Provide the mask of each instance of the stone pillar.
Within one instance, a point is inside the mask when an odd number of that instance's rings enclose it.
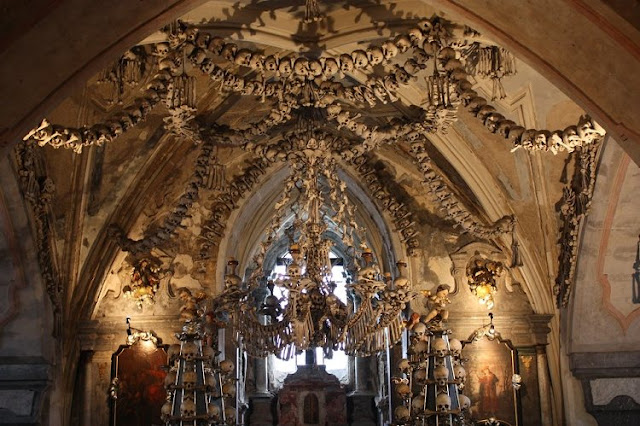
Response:
[[[88,352],[85,357],[83,357],[82,373],[83,375],[82,404],[83,415],[82,416],[82,424],[87,426],[97,424],[92,421],[93,393],[93,368],[92,364],[93,352]]]
[[[545,345],[536,345],[536,353],[540,399],[541,413],[542,424],[553,424],[551,396],[551,390],[549,373],[547,360],[546,349]]]
[[[254,358],[254,369],[256,392],[257,395],[269,395],[268,382],[267,357],[263,358]]]

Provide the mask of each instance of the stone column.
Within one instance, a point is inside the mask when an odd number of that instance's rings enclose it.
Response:
[[[542,424],[549,425],[553,423],[551,396],[551,390],[549,373],[547,360],[546,349],[545,345],[536,345],[536,353],[538,376]]]
[[[256,395],[269,395],[268,382],[267,357],[263,358],[254,358],[254,371],[255,377]]]
[[[82,424],[89,426],[97,423],[92,422],[93,382],[93,371],[92,364],[93,352],[87,352],[86,356],[83,357],[83,363],[82,367],[84,376],[83,379],[82,399],[83,403],[82,408],[83,412],[82,419]]]

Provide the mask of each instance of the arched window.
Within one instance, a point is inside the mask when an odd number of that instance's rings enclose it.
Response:
[[[269,387],[273,389],[280,388],[286,376],[296,371],[298,366],[302,365],[306,365],[306,357],[304,351],[288,360],[283,360],[273,355],[268,356],[269,372]],[[337,350],[330,354],[325,354],[321,348],[315,348],[316,364],[325,366],[327,372],[336,376],[344,384],[349,384],[349,379],[350,357],[342,350]],[[336,285],[334,293],[343,303],[347,304],[347,289],[346,287],[348,275],[345,269],[345,262],[343,257],[338,253],[333,251],[329,254],[332,265],[332,280]],[[292,256],[287,252],[277,258],[276,263],[272,271],[271,276],[284,275],[286,271],[286,266]],[[273,291],[274,295],[279,298],[286,297],[286,290],[276,286]]]

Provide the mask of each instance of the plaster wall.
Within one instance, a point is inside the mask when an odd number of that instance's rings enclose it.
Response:
[[[48,298],[43,289],[33,241],[29,238],[31,231],[26,209],[19,192],[10,161],[7,157],[0,159],[0,336],[0,424],[11,422],[33,422],[40,418],[44,391],[49,385],[51,365],[53,361],[54,346],[52,336],[52,315]]]

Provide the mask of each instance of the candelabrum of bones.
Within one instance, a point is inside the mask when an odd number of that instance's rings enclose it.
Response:
[[[448,286],[440,285],[435,296],[430,299],[435,308],[427,315],[421,318],[418,314],[413,314],[409,322],[410,334],[410,344],[407,358],[401,359],[397,365],[397,370],[400,375],[393,378],[396,393],[400,396],[402,403],[394,409],[394,425],[469,425],[470,398],[463,394],[467,375],[463,365],[465,360],[461,357],[462,345],[460,341],[451,337],[451,331],[446,326],[447,311],[444,306],[447,302]]]
[[[202,299],[193,298],[188,290],[183,290],[180,296],[186,302],[180,313],[185,320],[181,333],[176,334],[181,343],[171,345],[168,351],[169,364],[165,384],[167,399],[162,408],[162,418],[167,426],[235,425],[236,409],[231,401],[235,400],[236,388],[236,380],[234,376],[234,363],[229,360],[219,360],[217,351],[212,346],[216,341],[217,330],[209,330],[210,321],[205,321],[206,315],[202,315]]]

